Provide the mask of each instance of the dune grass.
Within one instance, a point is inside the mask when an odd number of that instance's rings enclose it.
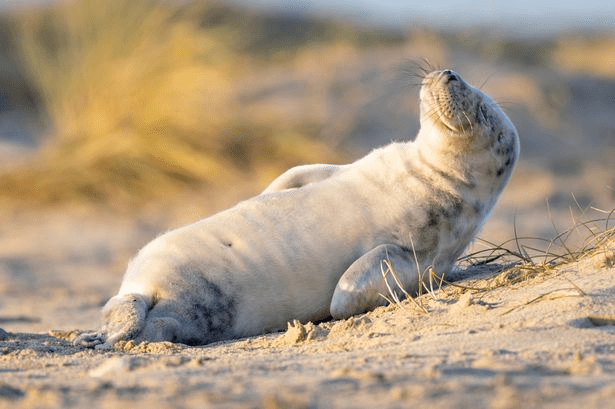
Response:
[[[513,238],[501,244],[497,244],[481,240],[486,248],[463,256],[458,262],[460,268],[478,274],[479,278],[470,278],[469,282],[463,284],[449,281],[430,267],[420,274],[423,278],[417,294],[409,294],[402,286],[397,274],[388,260],[383,260],[381,270],[384,278],[390,275],[395,283],[395,287],[387,285],[389,292],[381,295],[391,304],[395,304],[402,308],[409,304],[414,307],[413,312],[429,313],[426,296],[438,299],[434,289],[441,289],[447,298],[459,300],[462,294],[469,292],[473,294],[484,294],[498,288],[518,285],[530,282],[541,277],[546,278],[557,273],[559,267],[591,257],[600,255],[598,268],[612,268],[615,264],[615,209],[608,211],[592,209],[603,216],[577,222],[570,228],[558,234],[552,239],[545,239],[533,237],[519,237],[515,228]],[[570,282],[575,295],[585,295],[584,291],[574,283]],[[547,292],[526,303],[538,302],[552,294]],[[580,242],[571,238],[580,235],[586,238]],[[568,241],[575,241],[574,246]]]
[[[3,177],[0,186],[5,194],[45,203],[62,202],[76,198],[105,201],[114,196],[150,195],[163,192],[172,184],[230,180],[230,167],[215,153],[226,146],[215,136],[225,119],[223,115],[234,58],[211,39],[201,35],[194,23],[186,19],[174,19],[174,12],[150,0],[135,2],[112,0],[101,3],[85,1],[63,2],[49,8],[27,12],[15,18],[15,35],[21,59],[28,77],[41,96],[50,126],[46,144],[37,158],[23,170]]]
[[[278,124],[275,117],[265,120],[244,114],[237,102],[237,81],[248,73],[281,58],[276,51],[280,40],[267,48],[267,39],[277,37],[265,20],[208,3],[114,0],[98,3],[87,0],[75,0],[57,3],[47,8],[27,10],[11,17],[13,42],[26,78],[39,95],[48,129],[42,148],[25,166],[0,175],[0,191],[4,197],[12,197],[34,205],[72,202],[76,200],[128,207],[184,189],[221,188],[247,177],[262,181],[297,163],[337,159],[337,154],[313,137],[318,131],[301,121],[284,126]],[[333,41],[344,33],[331,24],[305,22],[304,32],[312,26],[311,37],[290,39],[283,47],[285,58],[311,41]],[[277,29],[285,30],[280,22]]]
[[[119,208],[134,208],[146,201],[168,197],[177,192],[207,188],[226,188],[237,181],[254,180],[253,185],[262,185],[288,167],[301,163],[343,160],[342,156],[321,140],[317,113],[325,110],[335,89],[326,59],[344,58],[341,51],[403,43],[411,37],[440,38],[441,46],[430,43],[429,47],[457,47],[459,40],[455,37],[418,31],[404,34],[358,28],[334,21],[263,15],[237,10],[211,2],[148,0],[109,0],[101,3],[88,0],[69,0],[3,17],[0,44],[20,63],[21,75],[34,92],[47,129],[42,148],[25,165],[0,174],[0,196],[35,206],[83,201]],[[319,80],[318,84],[324,91],[302,96],[310,102],[301,105],[303,118],[290,117],[284,109],[272,110],[270,105],[251,110],[242,105],[240,87],[248,76],[277,64],[295,65]],[[533,48],[513,43],[507,58],[525,62],[518,50],[550,60],[555,43],[550,42]],[[352,117],[341,118],[336,128],[353,129]],[[608,39],[596,46],[598,50],[609,49]],[[359,89],[348,97],[358,100]]]

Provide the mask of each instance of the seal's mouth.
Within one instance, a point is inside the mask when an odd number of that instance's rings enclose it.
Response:
[[[433,71],[425,77],[422,82],[421,95],[421,115],[430,120],[434,123],[456,133],[470,131],[473,123],[472,119],[475,115],[471,114],[472,100],[472,89],[456,72],[449,70]]]

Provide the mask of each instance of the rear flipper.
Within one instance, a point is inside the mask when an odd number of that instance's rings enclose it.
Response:
[[[347,269],[338,282],[331,301],[330,311],[333,318],[340,319],[365,312],[387,303],[383,295],[389,297],[388,283],[391,290],[396,291],[401,299],[401,292],[390,272],[386,277],[386,284],[382,268],[387,272],[387,266],[380,267],[384,260],[388,260],[405,290],[411,294],[415,293],[418,288],[418,278],[416,262],[411,252],[393,244],[387,244],[378,246],[366,253],[358,259]]]
[[[103,318],[105,323],[103,327],[99,332],[82,334],[75,340],[75,344],[85,346],[92,347],[102,345],[109,347],[121,340],[127,340],[136,338],[145,326],[145,319],[148,311],[151,306],[151,299],[141,294],[125,294],[112,297],[106,304],[103,309]]]
[[[150,342],[160,342],[167,341],[174,342],[183,341],[183,339],[179,338],[182,333],[180,323],[178,320],[172,317],[161,317],[149,318],[149,316],[142,331],[137,338],[138,341],[142,340]]]

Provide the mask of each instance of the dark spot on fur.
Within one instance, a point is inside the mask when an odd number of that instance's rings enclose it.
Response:
[[[203,278],[199,294],[202,299],[192,301],[190,312],[191,318],[194,323],[203,333],[203,337],[200,341],[201,344],[203,340],[215,340],[223,338],[225,334],[229,332],[233,325],[236,307],[234,298],[226,294],[215,284]]]
[[[503,166],[497,169],[496,174],[497,177],[501,177],[511,166],[513,163],[513,156],[515,155],[509,154]],[[509,150],[512,152],[512,149]]]
[[[463,201],[459,198],[454,196],[450,196],[447,201],[450,205],[446,207],[442,207],[441,211],[444,216],[449,219],[456,218],[462,214],[463,210]]]
[[[512,147],[507,145],[503,145],[505,146],[501,146],[496,150],[496,154],[500,156],[506,156],[510,155],[511,151],[512,151]]]
[[[202,276],[197,267],[185,266],[181,269],[184,280],[194,283],[192,287],[187,289],[180,297],[185,305],[182,309],[182,314],[194,327],[196,331],[186,332],[183,338],[175,340],[190,345],[200,345],[231,337],[237,308],[235,298],[222,290],[219,285]]]
[[[458,232],[453,231],[454,227],[464,211],[464,204],[460,197],[448,194],[441,194],[427,212],[425,225],[420,228],[419,235],[421,239],[420,243],[415,243],[420,251],[432,251],[436,249],[440,242],[442,235],[453,234],[457,236]]]
[[[463,211],[463,203],[460,198],[455,198],[455,200],[453,204],[453,217],[457,217],[461,215]]]
[[[439,225],[439,213],[432,209],[431,208],[428,212],[427,219],[427,225],[431,227],[433,227]]]
[[[483,209],[483,205],[482,203],[477,201],[472,206],[472,210],[473,210],[475,215],[482,213]]]
[[[412,248],[401,245],[397,246],[395,246],[402,250],[402,254],[407,255],[413,255],[414,251]],[[391,257],[390,251],[389,253],[389,257]],[[394,253],[395,255],[398,253]]]

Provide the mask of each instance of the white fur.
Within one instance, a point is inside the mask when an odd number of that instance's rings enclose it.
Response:
[[[518,153],[517,134],[510,120],[488,97],[448,71],[433,72],[425,78],[421,92],[421,128],[415,142],[389,144],[348,165],[309,165],[291,169],[277,179],[261,194],[213,216],[162,235],[143,248],[129,265],[119,292],[105,307],[106,326],[100,333],[80,338],[80,342],[91,345],[103,342],[112,343],[120,339],[167,340],[198,344],[223,339],[252,335],[283,328],[289,320],[307,321],[324,319],[331,315],[340,319],[384,303],[378,293],[387,291],[379,265],[386,257],[393,263],[407,291],[416,291],[424,271],[431,265],[440,274],[448,272],[486,219],[510,175]],[[442,90],[449,90],[450,101],[441,100]],[[460,101],[464,102],[467,110],[459,111]],[[487,117],[478,111],[482,105]]]

